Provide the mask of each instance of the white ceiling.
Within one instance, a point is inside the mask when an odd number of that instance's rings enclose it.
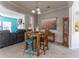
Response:
[[[41,10],[41,12],[45,12],[51,10],[58,8],[60,8],[68,5],[68,2],[66,1],[38,1],[38,6]],[[21,9],[26,10],[23,12],[28,11],[30,14],[31,12],[31,10],[36,8],[36,1],[6,1],[9,3],[15,6],[16,6]],[[46,8],[49,6],[50,6],[50,8]],[[6,3],[5,7],[7,5]],[[4,2],[5,2],[5,1],[4,0]]]
[[[67,1],[38,1],[38,3],[37,3],[38,6],[41,10],[43,12],[43,11],[51,10],[51,9],[56,9],[56,8],[63,7],[63,6],[67,6],[68,5],[68,2]],[[31,12],[31,10],[36,8],[36,1],[12,1],[12,3],[16,4],[18,6],[22,8],[25,8],[26,10],[29,10],[29,12]],[[47,8],[48,6],[50,6],[50,8]],[[10,1],[11,2],[11,1]]]

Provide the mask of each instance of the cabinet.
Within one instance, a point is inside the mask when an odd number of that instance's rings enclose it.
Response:
[[[68,47],[69,45],[69,18],[68,17],[64,17],[63,20],[63,46],[64,46]]]

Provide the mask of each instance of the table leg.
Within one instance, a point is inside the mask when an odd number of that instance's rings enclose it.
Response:
[[[53,42],[55,42],[55,34],[53,34]]]

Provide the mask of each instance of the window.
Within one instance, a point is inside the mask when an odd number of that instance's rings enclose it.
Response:
[[[11,33],[11,22],[5,21],[0,21],[0,30],[10,30]]]
[[[2,25],[0,20],[0,31],[1,29],[2,31],[2,26],[1,25]]]
[[[11,22],[3,22],[3,30],[10,30],[11,33]]]

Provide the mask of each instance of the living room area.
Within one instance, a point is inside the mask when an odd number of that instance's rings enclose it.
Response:
[[[79,19],[79,2],[77,1],[0,1],[0,58],[79,58],[79,50],[78,52],[79,46],[79,39],[78,41],[79,35]]]

